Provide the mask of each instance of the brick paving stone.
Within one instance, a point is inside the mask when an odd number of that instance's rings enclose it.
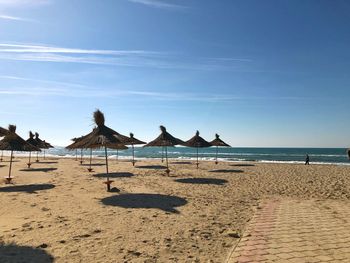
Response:
[[[299,200],[286,198],[280,199],[276,198],[262,201],[253,218],[249,223],[235,250],[232,251],[228,257],[226,263],[234,263],[255,262],[259,263],[268,262],[310,263],[323,262],[346,262],[350,263],[350,202],[337,200]]]

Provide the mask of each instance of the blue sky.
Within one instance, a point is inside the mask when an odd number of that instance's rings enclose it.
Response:
[[[92,113],[97,107],[104,112],[107,125],[124,134],[132,132],[140,139],[150,140],[159,135],[159,124],[165,125],[170,132],[182,139],[190,139],[198,128],[204,138],[211,140],[216,132],[234,146],[278,146],[347,147],[350,143],[349,81],[350,77],[350,2],[345,0],[263,0],[74,0],[0,0],[0,127],[16,123],[18,133],[26,138],[29,130],[38,131],[44,139],[58,145],[67,145],[70,138],[85,134],[93,128]]]

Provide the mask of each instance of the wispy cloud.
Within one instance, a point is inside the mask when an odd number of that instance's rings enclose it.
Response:
[[[250,59],[240,58],[199,58],[187,57],[183,55],[170,52],[159,52],[143,50],[111,50],[89,49],[69,48],[52,46],[40,44],[24,44],[0,43],[0,59],[6,60],[29,61],[43,62],[78,63],[119,66],[134,67],[145,67],[163,69],[175,69],[198,70],[228,70],[233,71],[242,70],[241,66],[252,61]]]
[[[13,7],[17,8],[18,7],[32,6],[43,5],[51,3],[51,0],[0,0],[0,8],[3,7],[9,8]]]
[[[187,102],[185,101],[197,102],[220,103],[236,101],[249,101],[282,100],[298,100],[309,99],[304,97],[290,96],[280,97],[235,96],[231,94],[223,94],[184,92],[163,92],[148,90],[132,90],[124,88],[112,87],[101,87],[97,89],[93,87],[76,83],[71,83],[58,81],[38,79],[33,79],[24,77],[6,76],[0,76],[0,79],[14,81],[13,86],[10,82],[0,86],[0,95],[15,96],[27,96],[44,97],[55,96],[75,98],[106,98],[110,99],[121,98],[127,98],[131,100],[164,101]]]
[[[172,10],[184,10],[188,8],[188,7],[181,5],[170,3],[170,1],[158,0],[129,0],[127,1],[139,4],[142,4],[150,7],[163,9]]]

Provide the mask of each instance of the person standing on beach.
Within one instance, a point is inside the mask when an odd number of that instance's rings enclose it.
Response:
[[[305,165],[309,165],[309,160],[310,162],[309,156],[310,155],[306,154]]]

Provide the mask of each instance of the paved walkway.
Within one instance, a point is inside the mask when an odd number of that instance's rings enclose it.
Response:
[[[268,200],[263,202],[250,223],[238,245],[232,250],[227,261],[228,263],[261,262],[293,262],[297,263],[310,262],[350,262],[350,201],[344,201],[328,200],[324,201],[308,200],[304,201],[288,199],[283,199],[279,200]]]

